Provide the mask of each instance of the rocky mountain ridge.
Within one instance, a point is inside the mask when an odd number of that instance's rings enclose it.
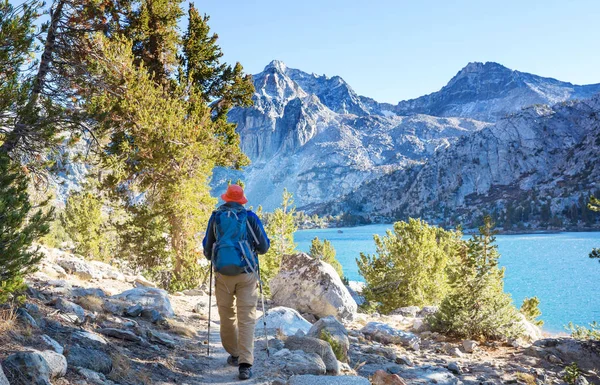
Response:
[[[441,91],[394,105],[359,96],[341,77],[311,74],[287,67],[283,62],[273,61],[254,77],[256,92],[254,96],[255,105],[249,108],[232,110],[230,120],[238,124],[242,149],[253,162],[243,173],[216,169],[213,184],[217,190],[222,189],[227,180],[244,180],[250,201],[270,211],[278,205],[284,187],[294,193],[297,207],[310,211],[339,213],[349,211],[365,214],[367,209],[373,209],[369,216],[390,217],[390,210],[378,211],[366,196],[384,181],[390,182],[394,197],[404,193],[408,176],[413,174],[438,152],[444,152],[461,138],[471,136],[507,114],[514,117],[521,109],[534,104],[552,104],[578,98],[587,98],[600,91],[600,85],[580,86],[509,69],[496,63],[469,63]],[[335,201],[348,194],[360,197],[361,204],[353,198],[348,199],[350,206],[333,205],[337,210],[322,210],[324,202]],[[531,148],[533,158],[543,149]],[[402,206],[394,204],[392,211]]]
[[[329,204],[323,211],[348,210],[355,215],[366,217],[375,213],[392,218],[405,218],[409,216],[421,216],[438,223],[446,222],[450,225],[473,223],[482,215],[496,210],[503,224],[510,230],[514,224],[532,222],[537,228],[541,224],[559,226],[595,225],[591,213],[587,216],[585,207],[590,194],[599,192],[597,182],[600,177],[598,153],[600,146],[600,94],[588,100],[566,102],[552,106],[536,105],[502,119],[496,123],[460,140],[453,146],[439,151],[424,164],[414,167],[407,172],[393,172],[358,189],[340,202]],[[383,194],[381,201],[368,199],[375,192]],[[394,186],[387,190],[382,186]]]
[[[510,69],[494,62],[472,62],[459,71],[441,90],[418,98],[400,102],[390,110],[399,115],[426,114],[436,116],[466,117],[489,122],[494,122],[511,113],[518,112],[521,108],[536,104],[546,104],[551,105],[568,100],[581,99],[587,99],[600,92],[600,84],[582,85],[575,85],[570,83]],[[374,103],[372,110],[378,111],[391,109],[387,103],[381,107]]]
[[[290,69],[280,62],[274,61],[254,78],[255,87],[254,106],[231,111],[230,120],[237,123],[241,139],[241,147],[253,163],[242,172],[216,170],[212,185],[221,190],[228,180],[244,179],[249,200],[270,210],[280,205],[282,190],[286,188],[295,194],[296,205],[300,207],[336,198],[370,180],[396,169],[402,169],[412,164],[422,162],[439,148],[448,146],[458,138],[484,127],[488,124],[465,118],[443,118],[421,115],[407,117],[375,115],[369,114],[366,107],[348,84],[338,77],[328,78],[324,76],[310,75],[298,70]]]

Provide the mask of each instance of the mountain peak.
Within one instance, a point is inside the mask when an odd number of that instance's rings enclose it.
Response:
[[[273,68],[280,72],[284,73],[287,69],[287,68],[286,64],[282,61],[278,60],[272,60],[265,68],[264,70],[266,71]]]
[[[460,78],[466,76],[493,74],[503,73],[510,74],[512,70],[498,63],[494,62],[470,62],[458,72],[455,78]]]

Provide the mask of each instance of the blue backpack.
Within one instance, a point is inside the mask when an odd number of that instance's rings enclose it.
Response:
[[[246,273],[255,272],[258,264],[258,260],[250,245],[247,232],[250,231],[254,237],[253,231],[248,223],[247,212],[243,207],[235,208],[225,206],[221,206],[214,214],[215,225],[214,228],[216,241],[213,246],[212,254],[215,270],[223,275],[232,276]]]

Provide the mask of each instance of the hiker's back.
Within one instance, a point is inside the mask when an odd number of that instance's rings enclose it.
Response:
[[[256,259],[248,240],[248,216],[247,212],[243,206],[235,207],[224,205],[213,213],[214,217],[214,229],[216,241],[213,245],[212,255],[214,259],[215,270],[224,275],[232,276],[250,272],[256,265]]]

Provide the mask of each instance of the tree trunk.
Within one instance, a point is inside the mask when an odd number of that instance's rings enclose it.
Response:
[[[62,15],[65,0],[59,0],[54,10],[51,14],[51,19],[47,34],[43,53],[40,62],[37,73],[33,81],[33,84],[29,100],[25,109],[26,113],[32,112],[37,104],[40,95],[45,85],[47,73],[49,72],[55,47],[58,25]],[[31,121],[23,120],[19,119],[13,130],[4,142],[0,147],[0,152],[10,154],[17,146],[20,139],[27,134],[28,127],[31,125]]]

